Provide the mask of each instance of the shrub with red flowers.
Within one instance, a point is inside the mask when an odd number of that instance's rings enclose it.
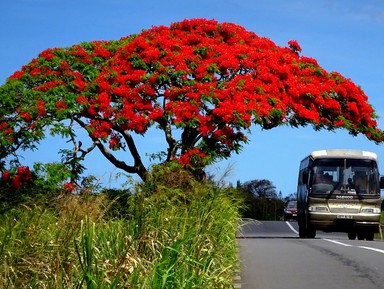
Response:
[[[194,19],[152,28],[116,41],[95,41],[64,48],[47,49],[20,70],[15,72],[0,88],[0,155],[2,159],[16,154],[17,150],[34,148],[47,132],[64,136],[73,142],[73,159],[81,160],[96,147],[118,168],[145,178],[146,169],[138,152],[135,141],[136,135],[144,135],[152,125],[163,132],[167,148],[163,161],[177,160],[186,165],[193,165],[189,161],[205,164],[200,158],[206,158],[212,161],[229,157],[232,152],[238,152],[247,139],[243,132],[249,131],[253,123],[267,130],[282,125],[298,126],[311,125],[316,129],[347,129],[352,135],[363,133],[371,140],[378,142],[383,141],[383,133],[377,126],[375,113],[362,89],[338,73],[325,71],[314,59],[300,55],[302,49],[296,40],[288,41],[288,47],[279,47],[271,41],[232,23],[219,23],[215,20]],[[93,144],[86,149],[76,138],[75,127],[84,128]],[[128,164],[114,154],[116,150],[127,150],[133,158],[132,164]]]
[[[30,167],[23,166],[19,166],[14,174],[9,171],[3,171],[2,174],[1,181],[6,183],[10,183],[14,189],[16,189],[20,188],[23,184],[28,183],[33,181],[33,176],[29,168]]]

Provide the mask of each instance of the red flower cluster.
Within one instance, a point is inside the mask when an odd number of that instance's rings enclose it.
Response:
[[[122,147],[121,143],[120,136],[114,133],[112,133],[110,137],[109,144],[109,148],[113,150],[118,150]]]
[[[21,166],[17,168],[17,173],[13,174],[8,171],[3,171],[2,174],[2,180],[7,182],[11,182],[12,186],[16,189],[22,186],[24,183],[31,182],[33,178],[32,174],[30,171],[29,167]]]
[[[76,186],[75,184],[71,182],[66,182],[68,183],[64,183],[63,186],[63,187],[66,191],[71,193],[75,191],[76,190]]]
[[[295,52],[301,52],[302,50],[300,46],[296,40],[290,40],[288,43],[289,47]]]
[[[204,161],[206,157],[206,154],[197,148],[194,148],[189,150],[185,153],[179,158],[177,159],[179,162],[181,164],[185,166],[191,166],[194,168],[200,168],[204,167]]]
[[[111,52],[103,46],[108,46],[108,42],[104,42],[100,41],[101,42],[94,42],[95,47],[94,48],[94,52],[90,55],[93,57],[97,57],[108,58],[111,56]]]

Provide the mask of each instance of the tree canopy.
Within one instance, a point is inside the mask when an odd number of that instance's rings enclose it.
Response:
[[[147,170],[137,149],[135,139],[136,135],[145,135],[151,126],[163,132],[167,150],[159,153],[165,163],[174,159],[191,168],[200,169],[210,162],[229,157],[233,152],[238,153],[247,140],[245,133],[250,131],[252,123],[268,130],[281,125],[300,126],[311,125],[316,129],[347,129],[352,135],[365,134],[368,139],[378,142],[383,141],[383,133],[377,126],[377,117],[363,90],[348,79],[336,72],[327,72],[312,58],[301,56],[301,48],[295,40],[289,41],[287,47],[280,47],[267,38],[261,37],[233,23],[219,23],[214,20],[190,19],[164,26],[154,27],[118,40],[85,42],[65,48],[50,48],[40,53],[37,57],[10,76],[0,88],[0,156],[5,170],[5,159],[17,158],[19,150],[34,149],[48,134],[60,135],[73,144],[73,151],[67,151],[66,163],[74,168],[96,147],[115,166],[129,173],[137,174],[144,179]],[[75,128],[85,129],[91,144],[84,148]],[[123,150],[127,152],[127,158],[119,159],[114,152]]]
[[[260,180],[254,180],[248,181],[242,184],[239,183],[237,187],[241,188],[250,194],[256,197],[270,199],[279,197],[278,196],[278,192],[277,194],[276,188],[271,181],[264,179]]]

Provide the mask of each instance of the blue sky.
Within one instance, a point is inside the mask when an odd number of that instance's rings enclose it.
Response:
[[[2,0],[0,6],[0,84],[4,83],[7,77],[37,56],[39,52],[51,47],[67,47],[84,41],[117,39],[157,25],[165,25],[189,18],[204,18],[236,23],[261,36],[268,37],[278,45],[285,46],[289,40],[296,39],[303,49],[302,54],[316,59],[322,67],[328,71],[336,71],[349,78],[362,87],[380,117],[379,126],[384,130],[384,2],[380,0],[280,0],[197,0],[171,1],[87,0]],[[297,129],[285,127],[265,131],[253,126],[249,144],[244,146],[242,153],[210,167],[209,171],[220,176],[229,170],[226,180],[235,184],[238,179],[242,182],[257,179],[269,179],[284,196],[296,192],[297,172],[300,160],[312,150],[338,148],[348,148],[366,150],[376,152],[381,160],[380,169],[384,175],[384,156],[383,145],[379,146],[369,141],[363,136],[353,137],[344,131],[328,132],[324,131],[316,132],[310,127]],[[110,176],[117,172],[98,155],[94,155],[87,162],[88,172],[102,178],[107,186],[116,184]],[[23,152],[26,162],[54,160],[59,140],[43,142],[39,152]],[[139,149],[143,154],[160,146],[158,137],[139,138]]]

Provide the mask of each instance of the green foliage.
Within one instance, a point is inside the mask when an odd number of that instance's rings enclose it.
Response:
[[[49,163],[45,164],[39,163],[34,163],[34,169],[35,173],[38,177],[34,182],[35,186],[40,186],[47,191],[51,191],[55,188],[59,187],[62,183],[70,178],[71,174],[70,171],[66,165],[61,163]]]
[[[166,167],[155,167],[151,169],[146,183],[138,183],[132,191],[122,190],[105,190],[99,194],[93,194],[85,188],[82,195],[62,195],[55,198],[48,206],[43,203],[33,206],[20,204],[0,215],[0,288],[174,288],[231,288],[232,284],[232,277],[237,266],[236,245],[235,237],[238,227],[240,201],[236,192],[229,188],[223,188],[212,182],[198,182],[179,166],[173,165]]]
[[[242,184],[238,183],[237,187],[240,193],[244,199],[245,206],[241,210],[241,214],[243,218],[250,218],[260,220],[278,220],[282,219],[284,210],[285,201],[283,200],[281,195],[278,195],[272,183],[268,180],[252,180]]]
[[[101,192],[107,199],[110,205],[109,205],[104,217],[107,219],[120,219],[122,220],[130,218],[130,208],[129,206],[130,198],[132,194],[131,190],[127,189],[103,189]]]

